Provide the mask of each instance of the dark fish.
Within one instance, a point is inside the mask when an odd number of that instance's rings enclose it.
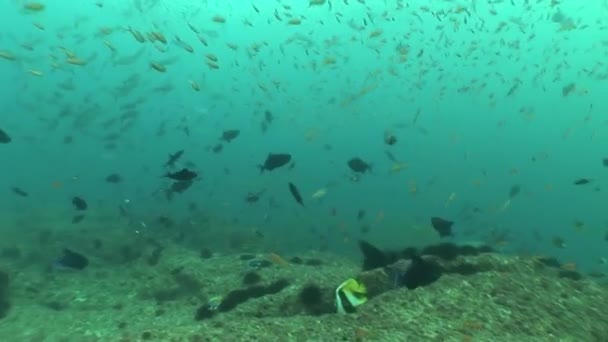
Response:
[[[363,255],[363,271],[384,267],[388,266],[390,263],[395,262],[397,258],[393,255],[385,252],[373,245],[363,240],[359,240],[359,248]]]
[[[431,219],[431,223],[434,229],[439,233],[440,237],[452,236],[453,235],[452,230],[452,225],[455,223],[452,221],[446,220],[442,218],[436,217],[432,217]]]
[[[521,190],[521,187],[518,185],[513,185],[510,189],[509,194],[509,198],[513,198],[519,194]]]
[[[384,135],[384,143],[391,146],[397,143],[397,139],[391,132],[387,131]]]
[[[72,224],[76,224],[81,222],[85,217],[85,215],[83,214],[78,214],[80,215],[75,215],[72,219]]]
[[[577,185],[585,185],[591,183],[592,180],[585,178],[581,178],[577,180],[572,184]]]
[[[199,175],[195,172],[185,168],[177,172],[171,173],[166,173],[164,177],[179,181],[190,181],[196,178]]]
[[[192,179],[188,181],[177,181],[172,184],[169,190],[175,193],[182,193],[188,189],[190,188],[193,183]]]
[[[231,130],[225,130],[223,133],[221,138],[220,139],[225,141],[229,143],[234,139],[238,137],[240,133],[240,130],[233,129]]]
[[[66,268],[78,270],[82,270],[88,266],[89,262],[87,258],[83,255],[66,248],[63,251],[63,255],[54,262],[55,265],[61,268]]]
[[[353,172],[364,173],[372,170],[372,166],[358,157],[357,157],[350,159],[347,164]]]
[[[0,143],[6,144],[11,142],[12,140],[10,136],[4,131],[1,128],[0,130]]]
[[[165,228],[169,228],[173,227],[174,223],[174,221],[170,218],[166,216],[159,216],[157,220],[159,224],[163,225]]]
[[[87,202],[83,199],[77,196],[76,196],[72,198],[72,203],[76,209],[77,210],[81,211],[85,211],[88,207],[88,206]]]
[[[112,174],[111,174],[105,178],[105,181],[109,183],[114,183],[114,184],[122,182],[122,178],[119,174],[115,173],[114,173]]]
[[[268,110],[266,110],[264,114],[265,114],[265,122],[269,124],[272,123],[272,122],[274,118],[272,113]]]
[[[283,166],[290,162],[292,158],[290,154],[280,153],[275,154],[273,153],[269,153],[263,165],[259,165],[261,174],[265,170],[271,171],[275,169]]]
[[[604,167],[608,167],[608,158],[603,158],[602,160],[602,164]]]
[[[366,215],[366,211],[362,209],[360,209],[357,214],[357,219],[360,220],[364,219]]]
[[[119,212],[122,217],[126,217],[128,218],[130,216],[127,210],[123,205],[119,205],[118,208],[119,208]]]
[[[297,188],[293,183],[289,182],[288,185],[289,185],[289,189],[296,202],[303,206],[304,206],[303,200]]]
[[[216,144],[212,149],[212,150],[215,154],[216,152],[216,154],[221,152],[223,148],[223,145],[220,143]]]
[[[28,197],[28,193],[18,187],[12,187],[11,190],[17,195],[24,197]]]
[[[255,192],[249,192],[245,198],[245,201],[250,204],[257,203],[263,194],[264,194],[265,190],[261,190],[263,191]]]
[[[181,158],[184,153],[184,150],[180,150],[173,154],[170,154],[169,157],[168,161],[166,162],[164,166],[167,167],[173,167],[176,162]]]
[[[398,163],[398,160],[396,158],[391,152],[387,150],[386,152],[385,150],[385,153],[389,160],[390,160],[395,163]]]

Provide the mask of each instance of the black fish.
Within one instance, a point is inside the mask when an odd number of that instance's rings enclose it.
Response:
[[[364,173],[368,171],[371,171],[372,167],[371,164],[369,164],[361,159],[357,157],[350,159],[347,164],[353,172]]]
[[[159,224],[163,225],[165,228],[169,228],[173,227],[174,223],[174,221],[170,218],[166,216],[159,216],[157,220]]]
[[[290,162],[292,158],[290,154],[280,153],[276,154],[272,153],[269,153],[263,165],[259,165],[261,174],[265,170],[271,171],[275,169],[283,166]]]
[[[189,188],[190,188],[193,183],[192,179],[188,181],[177,181],[172,184],[170,188],[170,191],[181,194]]]
[[[176,162],[180,159],[184,152],[184,150],[180,150],[173,154],[170,154],[169,157],[168,161],[165,163],[165,167],[173,167]]]
[[[219,143],[214,146],[213,145],[212,151],[217,154],[221,152],[223,148],[223,145],[220,143]]]
[[[0,130],[0,143],[6,144],[11,142],[12,140],[10,136],[4,131],[1,128]]]
[[[510,189],[509,194],[509,198],[513,198],[519,194],[521,190],[521,187],[518,185],[513,185]]]
[[[55,264],[60,267],[69,268],[78,270],[82,270],[88,266],[89,262],[87,258],[83,255],[66,248],[63,250],[63,254],[60,258],[55,261]]]
[[[443,275],[443,269],[440,265],[433,261],[428,261],[419,256],[414,256],[406,269],[399,271],[397,281],[395,285],[400,287],[403,286],[411,290],[420,287],[429,285],[438,280]]]
[[[604,167],[608,167],[608,158],[603,158],[602,160],[602,164]]]
[[[395,163],[398,163],[398,160],[396,158],[391,152],[387,150],[386,152],[385,150],[385,153],[389,160],[390,160]]]
[[[393,145],[397,143],[397,138],[391,133],[387,131],[386,133],[385,131],[384,140],[385,144],[392,146]]]
[[[21,189],[17,187],[12,187],[11,190],[17,195],[24,197],[28,197],[28,193]]]
[[[366,211],[362,209],[360,209],[357,214],[357,219],[360,220],[364,219],[366,214]]]
[[[233,129],[231,130],[225,130],[223,133],[221,138],[220,139],[225,141],[229,143],[234,139],[238,137],[240,133],[240,130]]]
[[[250,204],[257,203],[266,190],[261,190],[263,191],[255,192],[249,192],[245,198],[245,201]]]
[[[195,172],[189,170],[185,168],[177,172],[171,173],[166,173],[164,177],[179,181],[190,181],[196,178],[199,175]]]
[[[72,224],[76,224],[81,222],[85,217],[85,215],[83,214],[78,214],[80,215],[75,215],[72,219]]]
[[[363,255],[363,271],[384,267],[396,261],[399,257],[395,253],[391,253],[385,252],[365,241],[361,240],[359,242],[359,248]]]
[[[83,211],[87,209],[88,207],[88,206],[87,202],[83,199],[77,196],[76,196],[72,198],[72,203],[76,209],[76,210]]]
[[[437,217],[432,217],[431,219],[431,223],[434,229],[439,233],[440,237],[452,236],[453,234],[451,229],[454,222]]]
[[[122,178],[119,174],[115,173],[114,173],[112,174],[111,174],[105,178],[105,181],[109,183],[114,183],[114,184],[122,182]]]
[[[265,122],[269,124],[272,123],[272,122],[274,118],[272,114],[269,110],[266,110],[265,113]]]
[[[289,182],[288,185],[289,185],[289,189],[292,195],[296,201],[297,202],[301,205],[304,206],[303,200],[297,188],[293,183]]]
[[[592,180],[585,178],[581,178],[573,182],[574,185],[585,185],[591,183]]]

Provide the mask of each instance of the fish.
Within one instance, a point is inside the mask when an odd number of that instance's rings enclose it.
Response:
[[[266,190],[261,190],[263,191],[254,192],[250,192],[246,195],[245,200],[245,202],[250,204],[257,203]]]
[[[28,11],[35,12],[39,12],[44,10],[45,9],[45,5],[41,3],[37,2],[26,2],[23,6],[24,9]]]
[[[384,141],[386,145],[392,146],[396,144],[397,143],[397,139],[391,132],[387,131],[386,131],[384,135]]]
[[[519,194],[521,190],[521,187],[518,185],[513,185],[510,189],[509,194],[509,198],[513,198]]]
[[[302,206],[304,206],[303,199],[300,194],[299,190],[297,188],[293,183],[289,182],[288,184],[290,192],[296,201],[298,203]]]
[[[603,158],[602,160],[602,164],[604,167],[608,167],[608,156],[607,158]]]
[[[12,139],[4,130],[0,129],[0,143],[5,144],[11,143]]]
[[[353,172],[364,173],[372,170],[372,165],[364,161],[360,158],[356,157],[350,159],[347,163],[347,164]]]
[[[215,153],[220,153],[222,151],[223,147],[224,146],[220,143],[216,144],[212,149],[212,151]]]
[[[168,161],[163,165],[166,167],[173,167],[177,161],[181,158],[184,153],[184,150],[179,150],[173,154],[169,154],[169,156]]]
[[[574,185],[585,185],[590,183],[593,181],[590,179],[584,178],[580,178],[573,182]]]
[[[266,110],[264,114],[264,121],[268,124],[272,123],[272,122],[274,119],[274,117],[272,113],[268,110]]]
[[[360,209],[357,213],[357,218],[359,221],[365,218],[366,214],[366,211],[364,209]]]
[[[63,255],[53,262],[56,267],[66,269],[82,270],[86,268],[89,264],[88,258],[81,254],[66,248],[63,249]]]
[[[122,178],[119,174],[115,173],[108,175],[105,179],[106,182],[110,183],[114,183],[114,184],[122,182]]]
[[[190,180],[186,181],[177,181],[172,184],[170,188],[170,191],[174,193],[182,193],[189,189],[193,183],[193,180]]]
[[[356,307],[363,304],[367,301],[367,290],[365,284],[362,283],[352,278],[350,278],[337,287],[335,291],[335,300],[338,313],[344,314],[354,312]]]
[[[432,217],[431,219],[431,223],[433,227],[439,234],[441,238],[448,236],[452,236],[453,234],[452,230],[452,226],[455,222],[438,217]]]
[[[22,188],[16,187],[12,187],[11,189],[13,193],[22,197],[28,197],[28,193],[21,189]]]
[[[234,129],[230,129],[232,130],[225,130],[220,138],[220,140],[223,140],[229,143],[240,135],[240,130]]]
[[[259,165],[260,173],[262,173],[266,170],[270,171],[284,166],[290,162],[292,158],[291,154],[283,153],[269,153],[263,165]]]
[[[562,249],[567,247],[566,241],[561,237],[560,236],[557,236],[553,237],[552,241],[551,241],[554,246],[558,248],[562,248]]]
[[[72,224],[76,224],[82,221],[85,217],[85,215],[84,214],[81,214],[73,216],[72,220]]]
[[[408,164],[406,163],[394,163],[389,170],[389,173],[393,174],[399,172],[404,169],[408,167]]]
[[[72,203],[76,209],[76,210],[80,211],[84,211],[87,210],[88,206],[87,202],[83,199],[80,197],[76,196],[72,198]]]
[[[318,200],[324,198],[327,193],[327,189],[325,188],[321,188],[317,190],[312,194],[311,198],[316,199]]]
[[[385,153],[388,159],[395,163],[399,163],[399,162],[395,156],[393,155],[391,151],[386,150]]]
[[[169,173],[171,172],[165,173],[164,177],[179,181],[190,181],[195,179],[198,175],[197,173],[186,168],[183,168],[183,169],[177,172]]]

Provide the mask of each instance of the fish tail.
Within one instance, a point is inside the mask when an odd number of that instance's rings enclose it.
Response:
[[[261,174],[263,173],[265,169],[264,165],[258,165],[258,167],[260,170],[260,174]]]

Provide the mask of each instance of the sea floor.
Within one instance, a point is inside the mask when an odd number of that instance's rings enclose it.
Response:
[[[334,289],[346,279],[361,276],[359,260],[313,251],[291,255],[276,256],[269,251],[251,253],[218,253],[186,247],[181,243],[151,240],[131,250],[123,245],[112,245],[109,239],[90,245],[74,246],[90,256],[90,265],[82,271],[59,270],[39,260],[51,260],[48,252],[31,246],[35,240],[48,247],[52,238],[38,232],[20,242],[14,235],[0,242],[0,268],[9,278],[7,296],[12,306],[0,323],[0,341],[78,341],[393,341],[608,341],[608,287],[586,278],[577,280],[559,275],[560,271],[544,265],[536,259],[487,254],[468,258],[467,263],[479,266],[476,272],[456,272],[444,275],[435,283],[415,290],[393,289],[371,298],[351,314],[317,314],[302,302],[301,289],[312,284],[324,291],[323,300],[332,308]],[[269,264],[256,272],[261,276],[258,284],[269,284],[281,279],[287,280],[288,286],[277,293],[250,299],[228,312],[218,312],[208,319],[195,319],[198,310],[216,296],[224,296],[232,290],[247,288],[243,283],[244,276],[253,266],[252,261],[267,260]],[[296,263],[288,261],[297,256]]]

